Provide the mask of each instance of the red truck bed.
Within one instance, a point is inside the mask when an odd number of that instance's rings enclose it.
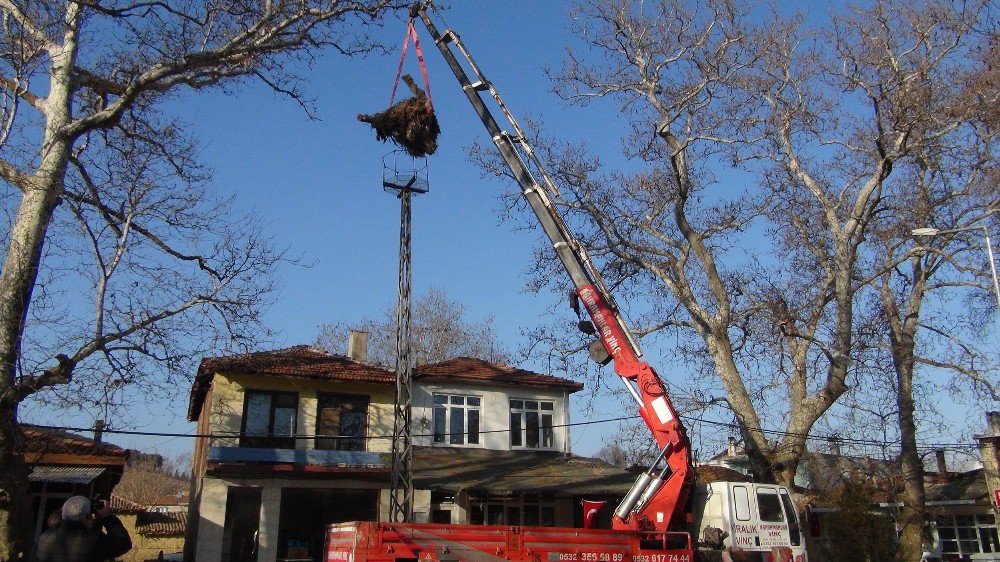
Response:
[[[688,533],[641,533],[625,531],[595,530],[568,528],[495,526],[440,524],[415,524],[368,522],[352,522],[328,526],[325,561],[330,562],[583,562],[693,562],[692,546]]]

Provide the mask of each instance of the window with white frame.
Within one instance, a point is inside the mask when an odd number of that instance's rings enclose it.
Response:
[[[554,403],[550,401],[529,400],[521,399],[510,399],[510,443],[512,447],[539,448],[551,448],[553,444],[553,437]]]
[[[937,517],[936,522],[937,531],[941,544],[943,554],[957,554],[961,556],[983,553],[996,553],[1000,551],[996,521],[993,514],[944,515]]]
[[[481,398],[476,396],[434,393],[433,398],[434,403],[433,416],[433,443],[445,443],[453,445],[478,445],[480,441],[480,416]]]

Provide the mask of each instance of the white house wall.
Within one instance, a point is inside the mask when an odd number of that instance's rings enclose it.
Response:
[[[550,389],[527,387],[517,390],[479,385],[457,384],[414,384],[412,399],[413,444],[419,446],[433,446],[433,394],[455,394],[481,396],[480,417],[480,444],[466,446],[496,450],[511,450],[509,431],[510,399],[521,399],[553,402],[554,427],[553,432],[553,446],[550,450],[568,452],[568,395],[561,389]],[[518,447],[514,450],[539,450]],[[437,444],[436,446],[458,446],[447,444]]]

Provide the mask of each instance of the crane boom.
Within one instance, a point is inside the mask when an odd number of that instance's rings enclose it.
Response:
[[[614,513],[613,524],[616,529],[669,531],[681,528],[687,521],[686,500],[690,492],[692,475],[689,440],[660,378],[652,367],[643,360],[639,344],[626,323],[599,272],[556,208],[552,195],[559,192],[522,130],[491,82],[487,80],[456,32],[450,29],[440,33],[429,16],[430,0],[418,0],[410,9],[411,19],[420,18],[454,74],[520,187],[524,198],[536,216],[557,255],[573,282],[575,293],[586,309],[615,370],[638,405],[640,415],[658,444],[661,453],[649,469],[641,475]],[[503,131],[484,101],[483,92],[488,92],[509,123],[512,132]],[[460,52],[473,78],[452,51],[452,45]]]

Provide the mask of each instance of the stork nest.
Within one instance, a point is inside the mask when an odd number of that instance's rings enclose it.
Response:
[[[387,139],[391,139],[398,145],[404,148],[411,156],[420,157],[432,154],[437,150],[437,139],[440,133],[440,129],[430,101],[424,92],[406,74],[403,78],[414,93],[414,97],[403,100],[384,111],[373,115],[359,114],[356,119],[370,124],[375,130],[377,139],[383,142]]]

